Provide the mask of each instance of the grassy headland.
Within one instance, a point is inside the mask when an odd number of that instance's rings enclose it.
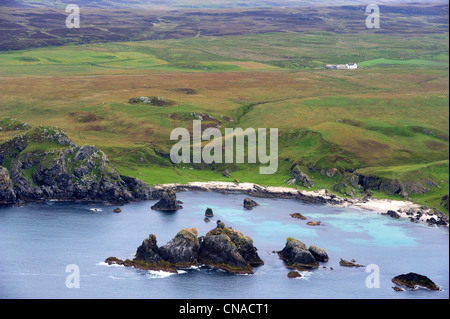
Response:
[[[313,188],[325,188],[342,195],[359,195],[362,190],[349,184],[347,176],[356,175],[394,181],[414,201],[448,213],[440,198],[449,192],[449,156],[448,32],[401,36],[397,34],[340,33],[327,31],[309,31],[300,33],[270,33],[251,35],[197,37],[181,39],[101,43],[38,48],[0,53],[0,118],[10,117],[34,126],[53,125],[61,127],[76,144],[94,144],[105,152],[121,174],[136,177],[150,184],[213,180],[251,182],[271,186],[287,186],[293,164],[301,168],[314,182]],[[279,169],[275,175],[259,175],[259,164],[211,165],[172,164],[167,156],[173,143],[169,140],[170,132],[177,127],[192,128],[192,123],[200,114],[206,126],[217,127],[223,132],[225,127],[279,128]],[[166,106],[129,103],[130,99],[142,96],[160,97],[174,102]],[[324,70],[324,64],[355,62],[361,67],[355,71]],[[386,192],[372,188],[372,196],[383,198],[401,198],[402,192]],[[18,131],[3,129],[0,133],[0,143]],[[336,174],[326,174],[329,169],[336,169]],[[425,192],[414,194],[419,188]],[[230,177],[223,176],[227,169]],[[418,187],[417,182],[428,189]]]

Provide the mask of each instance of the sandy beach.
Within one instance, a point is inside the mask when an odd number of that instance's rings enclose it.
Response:
[[[193,182],[185,184],[165,184],[154,186],[155,189],[175,188],[178,191],[211,191],[227,193],[242,193],[258,197],[287,198],[299,199],[314,203],[321,203],[335,206],[356,208],[370,212],[385,214],[388,212],[394,212],[401,218],[409,218],[411,221],[428,223],[430,225],[434,225],[436,221],[440,221],[440,226],[449,227],[448,217],[410,201],[376,199],[370,198],[343,198],[327,192],[327,190],[308,191],[287,187],[268,187],[259,185],[252,183],[239,183],[210,181],[208,182]]]

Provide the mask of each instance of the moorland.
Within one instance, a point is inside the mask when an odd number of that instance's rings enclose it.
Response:
[[[0,144],[29,126],[59,126],[77,145],[92,144],[103,150],[120,173],[138,178],[149,184],[213,180],[250,182],[271,186],[284,186],[301,172],[314,183],[295,180],[293,187],[313,189],[324,188],[341,196],[371,196],[379,198],[407,198],[440,211],[448,213],[449,173],[448,4],[382,5],[382,28],[369,30],[365,26],[366,13],[363,6],[167,10],[91,9],[83,13],[81,29],[65,29],[64,24],[67,13],[57,8],[0,8],[0,137]],[[200,117],[205,127],[279,128],[279,169],[275,175],[259,175],[259,164],[172,164],[168,156],[172,143],[168,138],[175,127],[192,128],[192,121]],[[164,106],[129,102],[141,96],[162,98],[172,102]],[[325,70],[324,64],[358,63],[358,70]]]

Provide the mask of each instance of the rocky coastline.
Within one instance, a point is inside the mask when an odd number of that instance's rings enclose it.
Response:
[[[227,182],[194,182],[186,184],[166,184],[151,187],[138,179],[121,175],[110,162],[106,154],[94,146],[88,145],[77,146],[63,131],[56,127],[40,127],[30,128],[0,145],[0,205],[23,205],[30,202],[40,202],[48,200],[79,202],[104,202],[114,204],[123,204],[141,200],[160,200],[151,209],[172,211],[182,209],[174,194],[178,192],[190,191],[195,192],[216,192],[228,194],[245,194],[252,197],[300,200],[305,203],[331,205],[345,207],[353,207],[385,214],[391,218],[408,218],[413,222],[422,222],[435,226],[449,227],[448,216],[405,200],[377,200],[368,196],[343,198],[323,190],[313,191],[306,191],[291,187],[267,187],[251,183]],[[244,207],[249,210],[259,205],[249,198],[244,201]],[[300,178],[298,173],[295,178]]]
[[[431,226],[449,227],[449,218],[444,214],[422,206],[409,201],[395,200],[388,200],[374,199],[368,196],[359,198],[344,198],[330,193],[326,190],[310,191],[306,191],[288,187],[267,187],[251,183],[213,182],[193,182],[186,184],[167,184],[154,186],[154,190],[160,193],[169,188],[179,192],[216,192],[226,194],[243,194],[254,197],[259,198],[295,199],[310,204],[321,204],[342,207],[348,207],[361,209],[363,211],[380,213],[384,215],[388,218],[408,218],[411,222],[420,223],[425,223]]]
[[[158,198],[162,195],[143,182],[135,178],[120,175],[109,160],[106,154],[94,146],[88,145],[79,146],[69,139],[65,132],[55,127],[38,127],[15,136],[6,142],[0,145],[0,205],[23,205],[30,202],[39,202],[50,200],[79,202],[106,202],[114,204],[122,204],[140,200],[150,200]]]

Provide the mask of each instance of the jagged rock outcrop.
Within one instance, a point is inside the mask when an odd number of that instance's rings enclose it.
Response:
[[[8,170],[2,166],[0,166],[0,204],[11,204],[16,202],[16,196],[13,188],[13,184],[10,178]]]
[[[162,271],[177,272],[175,267],[174,267],[168,262],[163,260],[160,254],[159,248],[158,248],[156,236],[154,234],[150,234],[148,238],[144,239],[142,243],[137,249],[135,256],[130,265],[140,269],[149,270]]]
[[[162,198],[156,204],[151,207],[152,210],[165,211],[175,211],[183,208],[180,204],[176,197],[176,192],[174,189],[168,188],[164,190],[162,194]]]
[[[200,243],[199,258],[200,263],[235,273],[248,274],[253,274],[253,266],[264,264],[258,255],[256,247],[253,246],[253,242],[251,238],[242,234],[243,233],[225,226],[223,222],[217,221],[217,227],[208,232],[205,236],[199,238]]]
[[[431,290],[440,290],[440,289],[432,280],[427,277],[426,276],[411,272],[411,273],[399,275],[393,278],[392,282],[399,286],[403,286],[411,289],[415,289],[417,287],[425,288]]]
[[[248,210],[252,210],[254,206],[255,207],[260,205],[259,204],[249,198],[245,198],[243,203],[244,207]]]
[[[448,211],[449,209],[449,194],[445,195],[441,198],[441,206],[444,206]]]
[[[177,272],[176,268],[186,268],[202,264],[234,273],[243,274],[253,274],[253,266],[264,264],[257,254],[257,250],[253,245],[252,239],[233,229],[225,226],[225,224],[219,221],[216,228],[207,233],[206,236],[198,237],[197,229],[184,229],[177,233],[177,235],[164,246],[158,247],[155,235],[151,234],[142,243],[137,249],[134,259],[124,261],[115,257],[109,257],[104,261],[109,264],[118,264],[128,266],[133,266],[140,269],[159,270]]]
[[[287,183],[292,185],[297,184],[307,188],[310,188],[315,186],[315,184],[309,176],[297,166],[294,166],[291,171],[292,179]]]
[[[200,263],[230,272],[244,274],[253,274],[253,270],[252,268],[239,253],[236,247],[227,235],[223,234],[217,234],[219,235],[206,236],[200,237],[200,244],[199,259]]]
[[[73,143],[64,132],[57,128],[38,127],[14,137],[0,146],[0,165],[7,165],[9,170],[9,179],[13,186],[13,194],[8,195],[8,198],[14,198],[17,203],[52,199],[70,201],[103,201],[117,203],[126,203],[134,200],[155,199],[160,194],[144,183],[134,178],[119,175],[105,154],[96,147],[88,145],[78,146]],[[8,181],[7,174],[8,170],[2,170],[3,179]]]
[[[165,245],[159,248],[159,254],[163,260],[167,261],[172,265],[176,267],[183,267],[198,266],[198,260],[200,244],[199,243],[197,230],[194,228],[192,229],[184,229],[177,233],[177,235]]]
[[[327,262],[329,259],[328,255],[324,249],[316,246],[315,245],[311,245],[308,249],[309,253],[310,251],[311,253],[317,261],[323,262]]]
[[[135,255],[135,259],[151,263],[161,261],[162,259],[159,255],[159,249],[157,245],[157,240],[155,235],[150,233],[149,237],[143,240],[142,244],[138,247]]]
[[[207,208],[205,212],[205,217],[214,217],[214,214],[212,209],[211,208]]]
[[[385,215],[390,217],[394,219],[399,219],[400,217],[400,216],[397,212],[390,210],[385,213],[382,213],[382,215]]]
[[[230,227],[226,227],[224,223],[218,221],[217,227],[208,232],[205,236],[213,236],[217,235],[224,234],[229,237],[232,243],[235,245],[238,252],[244,259],[248,263],[252,266],[260,265],[264,264],[257,252],[257,248],[254,246],[253,241],[249,236],[245,236],[242,232],[235,230]]]
[[[321,174],[326,176],[330,178],[334,177],[338,172],[338,169],[336,168],[331,168],[327,169],[323,169],[321,170]]]
[[[20,122],[18,120],[7,117],[6,118],[0,119],[0,132],[5,131],[18,131],[27,130],[31,128],[30,124]]]
[[[359,185],[361,185],[365,191],[368,190],[373,190],[380,191],[389,195],[399,195],[404,198],[408,198],[410,194],[422,194],[430,192],[431,188],[438,187],[436,183],[430,180],[402,181],[398,180],[367,175],[368,176],[359,175]]]
[[[312,269],[318,268],[319,265],[318,262],[313,255],[308,249],[306,245],[302,242],[294,238],[288,237],[285,247],[280,251],[278,253],[279,257],[286,262],[286,267],[300,270],[309,269],[314,268]]]
[[[124,261],[116,257],[108,257],[104,262],[110,265],[113,264],[123,265],[127,267],[133,267],[144,270],[165,271],[174,273],[178,273],[177,272],[176,268],[172,266],[169,262],[165,261],[160,257],[159,253],[159,249],[157,245],[157,240],[155,234],[150,234],[148,238],[144,239],[141,245],[137,249],[134,260],[127,259]]]
[[[398,195],[406,199],[413,194],[422,194],[430,192],[432,188],[440,187],[436,182],[426,178],[411,179],[402,177],[396,178],[377,176],[367,172],[353,171],[344,171],[341,169],[332,168],[321,170],[321,174],[335,181],[331,189],[336,192],[348,196],[355,197],[370,194],[372,190],[382,192],[388,195]],[[291,171],[293,175],[293,179],[288,183],[296,182],[304,179],[307,187],[308,181],[304,176],[306,174],[297,167],[293,167]],[[294,174],[296,177],[294,180]]]
[[[335,178],[339,181],[338,182],[332,186],[332,189],[337,192],[345,195],[348,196],[354,197],[358,195],[363,191],[363,187],[360,184],[360,178],[358,175],[351,173],[345,172],[341,174],[340,174]]]

